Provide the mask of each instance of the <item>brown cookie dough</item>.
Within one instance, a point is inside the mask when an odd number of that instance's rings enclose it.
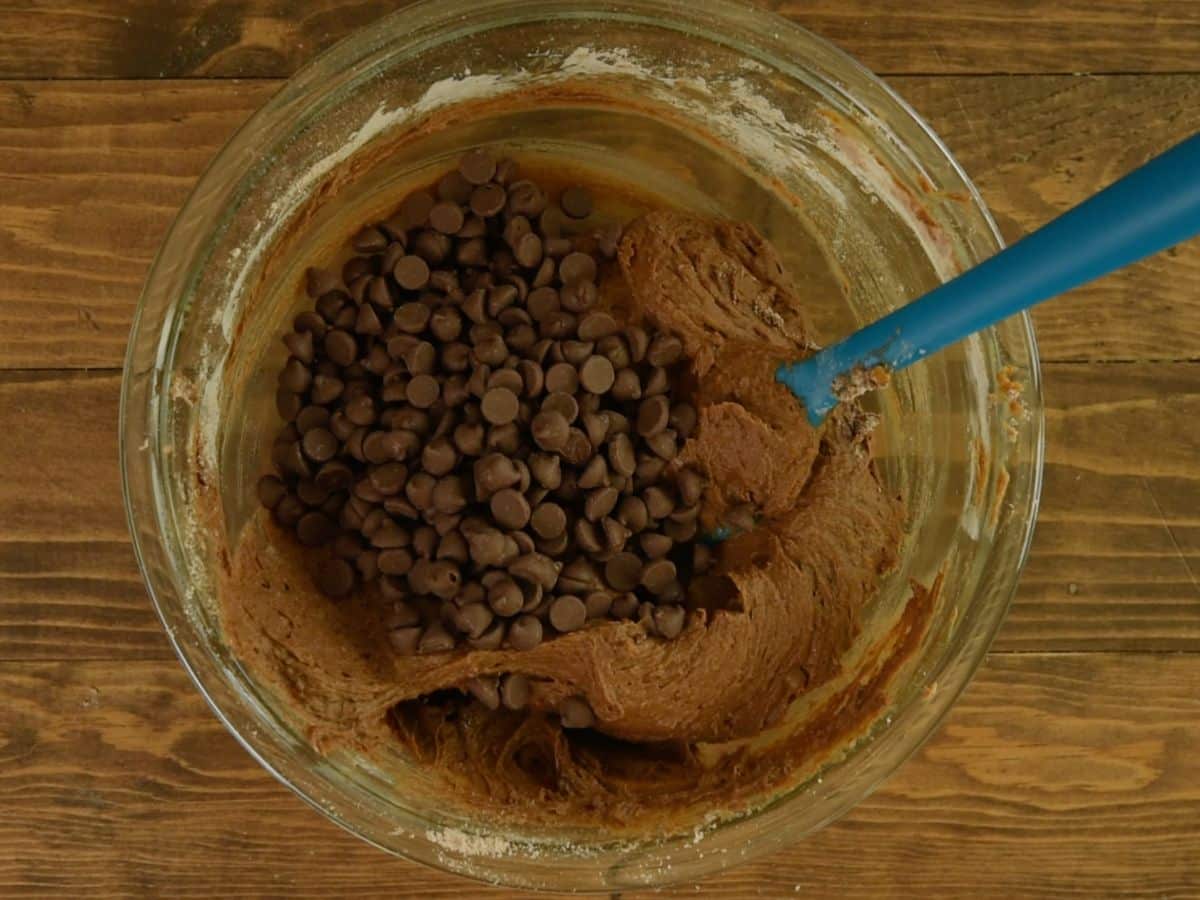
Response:
[[[854,407],[837,410],[819,430],[773,374],[778,362],[801,355],[812,345],[800,302],[770,245],[751,227],[674,212],[654,212],[631,223],[619,247],[620,271],[601,285],[602,300],[619,320],[649,320],[680,338],[694,366],[688,376],[699,425],[674,464],[694,464],[709,477],[701,521],[709,528],[735,507],[752,504],[758,526],[720,545],[715,566],[689,586],[687,623],[676,640],[655,640],[635,621],[600,620],[524,651],[466,651],[399,657],[388,645],[379,602],[365,595],[336,604],[321,596],[289,546],[278,541],[266,520],[246,529],[221,592],[225,627],[236,651],[252,670],[289,698],[319,744],[350,742],[364,748],[400,737],[417,757],[439,767],[464,800],[525,821],[557,816],[633,823],[704,803],[726,805],[782,782],[797,759],[794,742],[774,760],[703,762],[702,745],[755,736],[778,721],[790,702],[836,675],[883,574],[896,563],[903,508],[880,484]],[[527,711],[488,711],[480,702],[451,709],[411,701],[445,689],[465,690],[472,678],[519,673],[531,679]],[[594,713],[593,729],[613,742],[569,738],[551,713],[571,698],[582,698]],[[874,697],[855,696],[851,705],[858,713],[874,707]],[[843,709],[836,714],[845,731],[858,722]]]

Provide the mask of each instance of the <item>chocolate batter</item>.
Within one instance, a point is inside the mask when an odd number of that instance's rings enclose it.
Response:
[[[792,395],[772,377],[778,362],[801,355],[813,345],[800,303],[772,247],[750,226],[660,210],[631,222],[619,248],[620,270],[602,284],[603,297],[620,319],[647,319],[680,336],[693,363],[690,379],[700,425],[675,464],[697,464],[710,478],[701,519],[707,528],[751,503],[758,525],[719,546],[717,566],[690,585],[688,626],[675,641],[652,640],[635,622],[601,621],[526,651],[466,651],[399,658],[388,645],[378,603],[365,595],[337,605],[319,594],[289,543],[278,540],[265,515],[245,530],[222,594],[225,627],[236,651],[253,672],[291,699],[319,747],[345,741],[367,750],[398,738],[441,779],[457,804],[515,821],[666,822],[683,809],[737,808],[784,784],[803,757],[857,727],[881,703],[888,674],[920,635],[929,595],[922,591],[858,683],[824,703],[821,721],[756,754],[739,745],[712,746],[758,735],[779,721],[792,701],[837,675],[883,574],[895,564],[901,529],[902,505],[882,488],[872,463],[864,413],[846,404],[815,431]],[[520,713],[490,712],[453,694],[473,676],[517,672],[534,679],[530,708]],[[596,716],[595,733],[566,733],[547,712],[572,695],[585,697]]]

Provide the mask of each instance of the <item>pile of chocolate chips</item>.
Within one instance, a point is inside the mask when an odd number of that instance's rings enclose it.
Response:
[[[456,647],[529,649],[554,635],[576,631],[595,618],[638,619],[651,634],[670,640],[685,626],[684,585],[691,572],[708,564],[707,549],[695,541],[703,480],[695,470],[668,466],[696,425],[695,408],[672,398],[683,359],[680,339],[639,325],[623,326],[597,306],[597,272],[614,256],[620,229],[586,227],[594,203],[587,189],[569,186],[554,203],[534,180],[516,179],[513,163],[476,150],[428,191],[411,193],[391,218],[360,231],[341,273],[310,269],[306,288],[316,307],[299,314],[284,341],[291,355],[278,377],[277,408],[285,422],[271,451],[276,473],[259,480],[258,498],[305,547],[326,547],[316,578],[329,598],[343,597],[360,585],[375,583],[387,603],[391,643],[401,653],[448,651]]]

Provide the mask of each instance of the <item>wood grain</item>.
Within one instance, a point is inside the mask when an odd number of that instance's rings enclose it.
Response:
[[[874,795],[838,823],[789,849],[706,881],[656,894],[629,892],[620,897],[897,897],[930,896],[1093,898],[1098,896],[1181,897],[1200,891],[1200,756],[1200,656],[1026,655],[989,659],[934,739]],[[512,895],[391,859],[339,831],[270,778],[225,732],[174,661],[1,664],[0,674],[0,799],[0,893],[7,897],[41,896],[304,897],[499,897]]]
[[[995,646],[1003,650],[1200,650],[1200,443],[1200,363],[1124,365],[1051,365],[1045,371],[1048,428],[1046,482],[1035,544],[1017,600]],[[116,415],[119,381],[117,374],[8,373],[0,377],[0,456],[9,466],[0,488],[0,593],[13,600],[0,604],[0,660],[34,659],[169,658],[170,652],[140,581],[126,536],[116,460]]]
[[[134,308],[151,259],[201,170],[236,127],[275,90],[275,85],[222,83],[206,91],[187,84],[0,84],[0,291],[0,368],[58,366],[120,366]]]
[[[193,82],[45,83],[0,83],[0,368],[120,366],[132,313],[148,264],[199,172],[233,130],[275,90],[274,83]],[[897,79],[896,86],[928,117],[979,184],[1008,238],[1015,238],[1096,191],[1128,169],[1200,127],[1200,76]],[[1047,360],[1200,360],[1200,244],[1193,242],[1042,307],[1035,313],[1042,352]]]
[[[1060,78],[893,79],[894,86],[931,123],[980,190],[1009,243],[1069,209],[1180,140],[1200,130],[1200,77],[1110,78],[1064,77]],[[1045,360],[1119,360],[1200,359],[1200,242],[1192,241],[1111,275],[1034,310],[1037,335]]]
[[[1009,650],[1123,649],[1200,650],[1200,401],[1200,363],[1170,365],[1051,365],[1044,370],[1047,425],[1045,483],[1033,548],[1015,604],[996,645]]]
[[[777,11],[843,47],[874,71],[889,73],[951,73],[1196,71],[1200,50],[1200,9],[1190,0],[1028,0],[976,0],[970,3],[911,0],[904,5],[878,0],[755,0],[756,5]],[[151,0],[36,0],[0,5],[0,78],[153,78],[195,76],[276,77],[287,75],[328,45],[406,3],[387,0],[180,0],[167,4]]]
[[[170,650],[150,603],[136,566],[122,508],[117,448],[117,413],[120,379],[116,374],[30,372],[0,375],[0,456],[9,471],[0,482],[0,630],[0,659],[35,657],[69,659],[169,656]]]

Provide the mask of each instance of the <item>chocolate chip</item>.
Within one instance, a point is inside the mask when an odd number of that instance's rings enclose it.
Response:
[[[585,313],[592,309],[598,300],[598,292],[595,284],[589,281],[576,281],[565,284],[558,293],[558,298],[563,309],[576,314]]]
[[[587,611],[583,601],[579,597],[572,595],[561,595],[550,604],[549,615],[550,624],[559,632],[566,633],[577,630],[583,627],[587,620]]]
[[[696,505],[701,499],[703,488],[703,478],[697,471],[691,468],[684,468],[679,473],[676,480],[676,485],[682,502],[688,506]]]
[[[676,577],[676,568],[673,562],[667,559],[657,559],[647,564],[642,571],[641,584],[654,595],[662,594]]]
[[[570,429],[568,421],[561,413],[544,411],[537,414],[531,422],[531,433],[534,441],[541,449],[549,451],[557,451],[562,449],[565,445],[569,436]]]
[[[316,311],[308,310],[297,315],[293,321],[293,327],[298,332],[311,333],[318,337],[323,336],[329,328],[324,320]]]
[[[473,649],[486,650],[495,650],[500,648],[504,641],[507,631],[507,623],[503,621],[496,621],[477,639],[468,639],[468,643]]]
[[[552,539],[562,535],[565,531],[567,523],[566,513],[560,505],[551,502],[540,504],[532,513],[530,521],[531,526],[538,535],[545,539]]]
[[[614,383],[611,389],[613,396],[620,400],[630,401],[640,399],[643,393],[639,376],[633,368],[625,368],[616,373]]]
[[[546,396],[541,405],[541,413],[557,413],[569,424],[574,422],[577,418],[580,410],[579,404],[571,392],[553,391]]]
[[[557,267],[555,261],[552,257],[555,246],[553,241],[543,241],[543,249],[544,257],[538,267],[531,281],[531,288],[538,289],[550,286],[554,279]]]
[[[621,620],[626,620],[632,618],[636,614],[639,604],[639,600],[635,594],[626,592],[614,598],[611,609],[611,615],[615,618]]]
[[[398,261],[393,271],[393,275],[400,286],[408,290],[419,290],[427,285],[430,277],[430,268],[425,259],[415,255],[406,255]]]
[[[385,622],[389,630],[399,628],[410,627],[420,624],[420,614],[413,606],[402,599],[397,599],[391,606],[386,615]],[[394,585],[398,583],[393,579],[383,579],[383,585]]]
[[[328,405],[342,395],[344,388],[344,384],[340,378],[318,374],[314,376],[310,397],[314,404]]]
[[[663,605],[655,608],[652,614],[655,629],[660,636],[669,639],[675,638],[682,632],[686,618],[686,612],[682,606],[676,605]]]
[[[572,340],[564,340],[559,344],[557,349],[565,362],[577,367],[581,365],[591,356],[595,346],[595,343]]]
[[[528,180],[522,180],[511,183],[508,187],[507,211],[514,216],[537,217],[546,206],[546,198],[540,187]]]
[[[615,434],[608,443],[608,455],[609,463],[613,471],[619,475],[627,477],[634,474],[638,465],[632,443],[628,435],[624,434]]]
[[[503,210],[507,200],[507,194],[504,188],[496,183],[482,185],[474,189],[470,196],[469,203],[470,207],[474,213],[482,218],[488,218],[496,215]]]
[[[665,461],[673,460],[678,452],[678,446],[677,437],[673,430],[667,429],[647,437],[646,444],[660,458]]]
[[[440,394],[440,385],[436,378],[430,375],[417,375],[408,383],[406,395],[409,403],[420,409],[428,409],[436,402]]]
[[[612,512],[618,502],[620,494],[618,490],[610,486],[605,486],[589,492],[585,501],[584,508],[587,519],[593,522],[597,522]]]
[[[491,180],[497,171],[497,163],[493,155],[483,148],[469,151],[459,162],[458,171],[469,184],[476,185],[482,185]]]
[[[590,728],[595,722],[594,714],[589,704],[583,699],[579,697],[569,697],[562,701],[559,707],[559,711],[562,727],[566,729],[575,729]]]
[[[381,550],[377,559],[377,564],[379,571],[387,575],[398,576],[406,575],[412,568],[414,561],[412,553],[404,548],[392,548]]]
[[[458,264],[462,265],[477,266],[481,269],[487,265],[487,241],[481,238],[474,238],[458,241],[458,245],[455,251],[455,259]],[[466,227],[463,227],[458,233],[461,237]]]
[[[431,209],[429,216],[429,222],[435,230],[445,235],[454,235],[462,228],[465,218],[461,206],[456,202],[443,201],[437,204]]]
[[[560,452],[564,460],[573,466],[582,466],[590,459],[594,452],[594,448],[584,432],[578,428],[570,428],[567,440]]]
[[[551,392],[561,392],[569,395],[574,393],[579,387],[579,374],[574,366],[567,362],[554,364],[546,373],[545,380],[546,389]]]
[[[642,564],[640,560],[635,554],[628,552],[620,552],[605,563],[605,579],[609,586],[618,591],[630,591],[639,585],[642,577]]]
[[[679,338],[673,335],[659,334],[653,338],[648,347],[646,358],[652,365],[662,367],[672,365],[682,357],[683,349],[682,343]]]
[[[427,341],[415,341],[407,346],[401,356],[410,375],[434,374],[437,353],[434,345]]]
[[[644,382],[643,387],[643,394],[648,397],[668,392],[669,386],[669,380],[666,371],[660,367],[656,367],[651,369]]]
[[[643,496],[650,517],[654,519],[663,519],[670,515],[676,506],[670,494],[662,488],[657,486],[653,486],[646,489]]]
[[[640,488],[656,483],[661,477],[666,465],[665,461],[654,455],[644,453],[639,455],[636,472],[636,480]]]
[[[322,545],[333,539],[337,533],[337,528],[334,522],[321,512],[309,512],[302,516],[296,524],[296,533],[299,540],[305,546],[313,547]]]
[[[470,638],[479,639],[491,624],[494,618],[492,610],[480,603],[470,603],[458,610],[455,619],[455,626]]]
[[[658,533],[646,532],[639,535],[639,543],[645,555],[651,560],[657,560],[665,556],[672,548],[674,542],[668,536]]]
[[[593,394],[604,394],[612,388],[615,380],[615,374],[612,363],[606,358],[602,356],[592,356],[582,364],[579,373],[579,379],[584,389]]]
[[[409,581],[418,592],[432,594],[444,600],[452,599],[459,591],[462,579],[458,566],[451,561],[443,560],[432,561],[427,559],[421,559],[416,561],[409,575]]]
[[[485,676],[471,678],[465,685],[466,690],[487,709],[494,711],[500,707],[499,682],[497,678]]]
[[[504,363],[508,355],[508,349],[502,337],[497,334],[484,336],[475,343],[473,354],[478,363],[493,366],[498,366]]]
[[[494,493],[490,500],[490,509],[494,520],[502,527],[512,530],[523,528],[529,523],[531,514],[529,502],[522,494],[511,488],[507,488]]]
[[[666,396],[661,395],[647,398],[639,406],[636,426],[638,434],[646,438],[659,434],[667,428],[670,411],[670,403]]]
[[[514,577],[532,583],[541,585],[544,589],[548,590],[553,588],[557,580],[561,565],[542,554],[534,552],[525,554],[519,557],[509,565],[508,572]]]
[[[339,442],[331,432],[324,428],[313,428],[305,433],[302,441],[303,451],[308,458],[316,462],[324,462],[332,459],[339,449]]]
[[[523,709],[529,703],[531,692],[531,685],[529,680],[525,675],[514,673],[502,676],[500,683],[500,694],[502,703],[506,708],[514,711]],[[513,629],[518,626],[515,622],[509,631],[509,643],[513,644]],[[538,637],[533,643],[534,647],[540,640],[540,623],[533,619],[537,623]],[[516,649],[531,649],[531,646],[514,647]],[[527,641],[522,640],[523,646]],[[525,619],[532,617],[521,617]]]
[[[583,219],[591,215],[594,205],[591,193],[585,188],[581,186],[570,186],[563,191],[560,198],[560,205],[564,213],[574,219]]]
[[[535,616],[518,616],[509,628],[509,647],[515,650],[531,650],[541,643],[542,633],[541,623]]]
[[[487,600],[490,607],[497,615],[508,617],[515,615],[522,609],[524,598],[520,587],[511,579],[507,577],[501,577],[488,590]]]
[[[342,330],[332,330],[326,334],[323,343],[324,353],[331,361],[340,366],[349,366],[357,357],[357,343],[352,335]]]
[[[590,341],[595,341],[617,332],[617,325],[612,316],[607,313],[595,311],[587,313],[579,322],[578,329],[578,335],[581,340]]]
[[[437,512],[449,515],[453,515],[464,509],[468,502],[466,488],[462,477],[455,475],[449,475],[438,480],[432,494],[432,503]]]
[[[593,591],[587,595],[584,602],[588,620],[604,618],[608,616],[612,607],[614,598],[611,593],[604,591]]]
[[[618,551],[623,549],[631,533],[628,527],[612,517],[606,517],[601,522],[601,528],[608,551]]]
[[[405,627],[391,630],[388,635],[390,644],[399,655],[408,656],[416,653],[423,630],[419,627]]]
[[[559,264],[558,270],[560,279],[564,285],[568,285],[580,282],[593,282],[597,274],[597,267],[594,258],[589,254],[578,252],[574,252],[565,256]],[[589,341],[595,338],[584,338]]]
[[[697,522],[694,520],[687,522],[679,522],[668,520],[663,526],[663,531],[677,543],[684,543],[694,539],[698,530]]]
[[[578,483],[581,488],[590,490],[608,484],[609,478],[608,468],[604,457],[597,455],[590,459],[578,477]]]
[[[418,653],[422,654],[447,652],[454,649],[456,642],[454,638],[441,623],[435,622],[425,629],[418,643]]]
[[[383,330],[383,326],[374,307],[368,304],[364,304],[358,308],[354,326],[355,333],[366,336],[373,336],[381,334]]]
[[[261,504],[269,509],[274,509],[287,494],[287,488],[283,481],[274,475],[264,475],[258,481],[256,487],[257,496]]]
[[[519,404],[517,396],[511,389],[504,387],[493,387],[484,394],[481,404],[481,408],[484,418],[489,422],[495,425],[502,425],[513,421],[517,416]]]
[[[496,491],[513,486],[520,481],[520,472],[513,460],[498,453],[489,453],[474,464],[473,473],[477,496],[480,501],[488,500]]]
[[[498,565],[504,557],[505,547],[504,537],[500,532],[492,529],[473,531],[465,534],[471,559],[476,566],[483,567]]]
[[[543,249],[541,237],[535,233],[531,232],[521,236],[512,248],[516,261],[526,268],[533,268],[539,266],[543,257]]]
[[[295,420],[295,426],[298,432],[303,435],[314,429],[327,427],[332,417],[329,410],[321,406],[309,405],[301,410]]]

